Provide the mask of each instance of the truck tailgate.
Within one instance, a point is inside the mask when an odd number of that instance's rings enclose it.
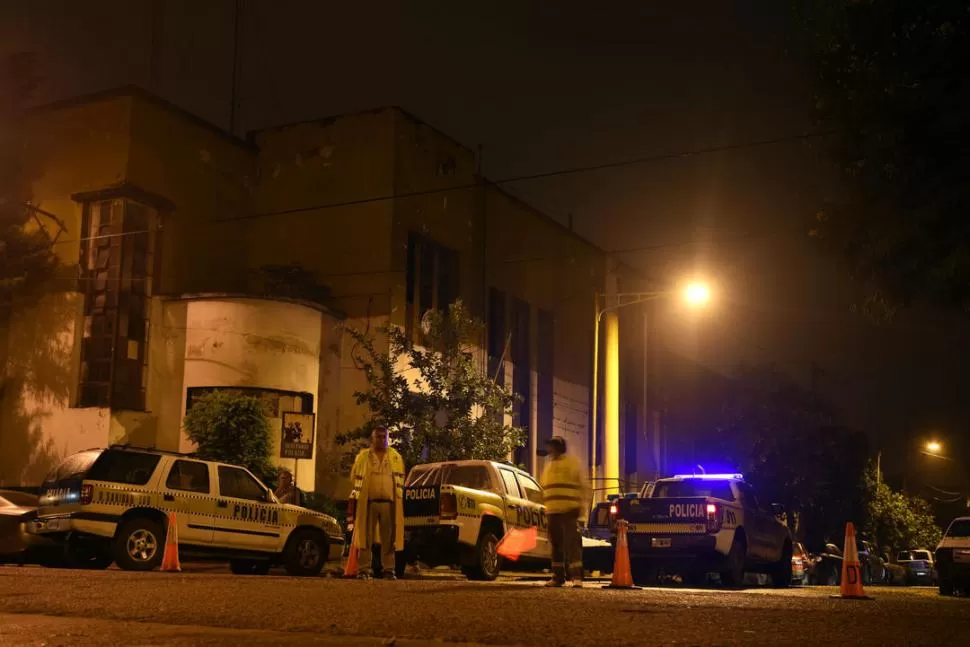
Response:
[[[404,518],[422,518],[439,516],[440,500],[440,485],[420,485],[404,487]]]
[[[626,520],[630,524],[629,533],[650,533],[695,534],[706,533],[708,520],[707,507],[709,500],[704,497],[685,497],[681,498],[655,498],[620,500],[618,504],[618,518]]]

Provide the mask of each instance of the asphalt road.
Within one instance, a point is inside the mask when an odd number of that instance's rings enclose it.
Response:
[[[0,645],[237,645],[244,640],[249,645],[400,645],[404,647],[448,643],[504,645],[640,645],[663,644],[714,645],[970,645],[970,598],[940,598],[933,588],[871,588],[874,601],[850,601],[830,598],[835,588],[815,587],[777,591],[760,587],[738,591],[716,589],[654,588],[629,591],[603,590],[599,581],[582,590],[542,588],[536,580],[508,580],[485,584],[435,576],[394,582],[344,580],[329,578],[299,579],[282,576],[236,576],[212,570],[177,574],[0,567]]]

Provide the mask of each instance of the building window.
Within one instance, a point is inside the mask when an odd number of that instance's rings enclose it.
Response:
[[[411,339],[415,339],[415,331],[420,329],[421,320],[429,310],[444,310],[458,299],[459,293],[458,270],[458,253],[437,243],[428,237],[411,231],[408,238],[407,260],[406,315],[406,332]]]
[[[513,298],[511,312],[511,356],[513,367],[512,390],[521,398],[513,408],[513,425],[527,429],[531,427],[532,394],[531,388],[530,307],[527,302]],[[526,444],[516,450],[515,463],[526,466],[527,470],[532,471],[530,434],[526,434]]]
[[[254,387],[191,387],[187,389],[186,406],[186,413],[190,410],[198,399],[205,395],[218,391],[258,398],[263,403],[265,415],[269,418],[282,418],[282,412],[313,413],[313,395],[309,393],[294,392]]]
[[[554,422],[554,322],[552,314],[539,309],[537,320],[537,453],[544,456],[547,441],[553,436]]]
[[[157,226],[157,210],[126,198],[87,202],[83,208],[80,268],[80,290],[84,295],[84,324],[82,338],[80,383],[78,405],[84,407],[91,406],[133,410],[145,410],[150,309],[155,260],[155,233]]]

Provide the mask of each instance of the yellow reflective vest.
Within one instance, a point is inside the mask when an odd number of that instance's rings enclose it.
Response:
[[[586,515],[585,501],[587,496],[585,477],[577,461],[569,455],[565,454],[554,460],[547,461],[541,476],[540,483],[544,492],[544,501],[548,514],[559,514],[578,509],[582,520]]]
[[[356,458],[351,472],[353,488],[350,498],[356,500],[354,520],[354,539],[357,549],[370,550],[371,543],[375,542],[376,538],[367,536],[368,526],[368,491],[372,474],[371,448],[361,450]],[[404,547],[403,487],[405,475],[403,457],[394,449],[388,446],[387,451],[393,478],[394,486],[395,550],[400,552]]]

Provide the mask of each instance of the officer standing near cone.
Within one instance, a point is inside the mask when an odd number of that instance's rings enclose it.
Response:
[[[382,579],[395,579],[395,551],[404,549],[403,487],[404,483],[404,463],[400,454],[389,445],[387,427],[379,426],[372,431],[370,447],[362,450],[357,456],[352,470],[353,488],[350,498],[354,505],[355,547],[362,555],[370,555],[372,544],[380,543]],[[365,560],[360,566],[358,577],[364,580],[370,576],[369,560]]]
[[[544,501],[548,517],[548,528],[552,554],[552,565],[553,577],[545,586],[562,587],[569,578],[574,588],[582,587],[583,568],[581,528],[585,525],[589,497],[585,479],[577,461],[566,453],[566,440],[559,436],[553,436],[547,443],[548,459],[540,480],[544,493]]]

